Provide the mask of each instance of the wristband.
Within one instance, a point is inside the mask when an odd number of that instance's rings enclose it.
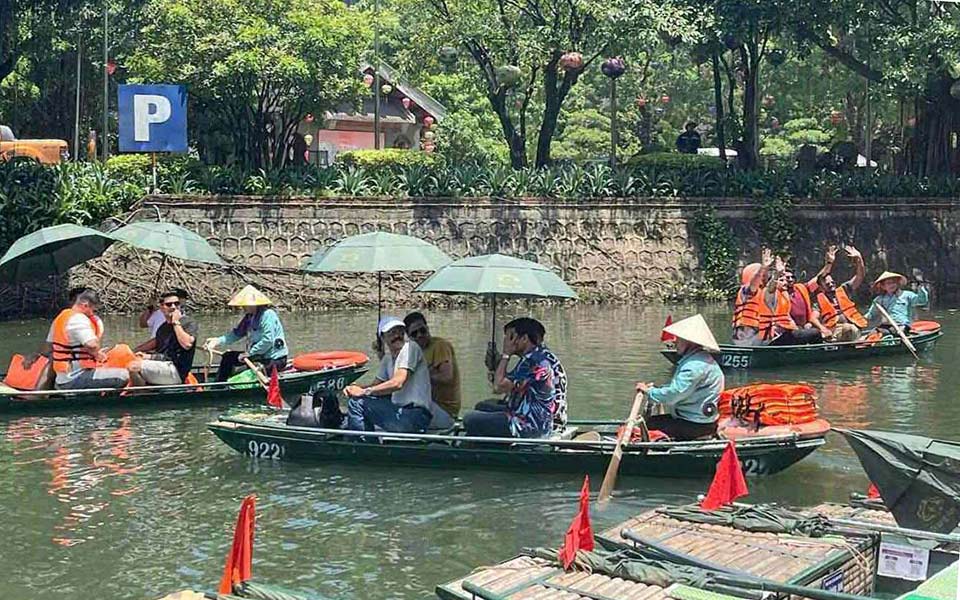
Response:
[[[509,361],[511,355],[507,354],[502,354],[501,356],[501,360],[504,360]]]
[[[372,392],[372,387],[365,387],[367,388],[363,388],[362,393],[366,396],[373,395]]]

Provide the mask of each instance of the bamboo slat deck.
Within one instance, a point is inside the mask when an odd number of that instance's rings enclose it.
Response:
[[[829,518],[836,519],[848,519],[861,521],[884,525],[897,526],[897,523],[891,513],[885,510],[877,510],[861,507],[856,507],[848,505],[831,503],[824,503],[811,508],[807,512],[820,514]]]
[[[792,535],[742,531],[728,526],[695,523],[673,519],[652,509],[601,533],[604,537],[623,542],[620,533],[623,529],[629,529],[642,536],[670,548],[713,563],[779,582],[832,588],[838,591],[866,595],[873,591],[878,536],[844,538],[835,536],[815,538]]]

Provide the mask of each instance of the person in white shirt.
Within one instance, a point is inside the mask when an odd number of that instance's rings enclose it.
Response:
[[[99,304],[99,298],[95,291],[87,289],[78,295],[72,307],[63,310],[53,322],[48,340],[51,347],[51,357],[56,375],[55,384],[58,389],[118,388],[126,385],[130,379],[127,369],[99,367],[106,359],[106,355],[101,346],[103,331],[103,322],[94,314]]]

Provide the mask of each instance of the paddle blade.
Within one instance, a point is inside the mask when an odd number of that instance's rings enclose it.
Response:
[[[672,342],[676,341],[676,336],[672,334],[665,331],[661,331],[660,341],[665,343],[668,342]],[[668,315],[664,323],[663,330],[673,324],[672,315]]]
[[[267,394],[267,404],[272,407],[280,409],[283,408],[283,401],[279,386],[278,373],[276,367],[274,367],[271,373]]]
[[[732,503],[738,498],[748,494],[748,490],[736,452],[734,441],[730,440],[717,466],[715,475],[707,494],[700,506],[705,510],[713,510]]]
[[[232,594],[234,585],[249,580],[252,576],[252,554],[255,519],[255,495],[250,494],[242,502],[235,529],[231,550],[227,557],[219,589],[219,594]]]
[[[579,508],[564,537],[563,543],[558,551],[558,557],[562,562],[565,570],[573,564],[578,550],[593,550],[594,546],[593,534],[589,514],[589,476],[586,475],[580,494]]]

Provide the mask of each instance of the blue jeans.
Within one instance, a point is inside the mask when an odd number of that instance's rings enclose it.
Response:
[[[426,431],[431,421],[431,413],[425,408],[414,406],[400,407],[394,404],[388,396],[362,396],[348,400],[348,429],[362,431],[374,431],[375,426],[389,432],[404,433],[420,433]]]

